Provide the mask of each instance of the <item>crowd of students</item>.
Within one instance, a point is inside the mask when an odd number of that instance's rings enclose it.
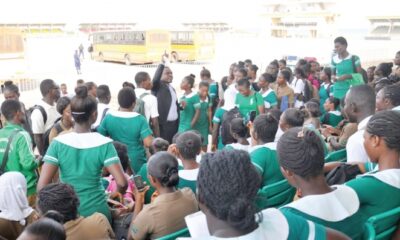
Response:
[[[146,72],[137,73],[133,83],[125,82],[117,96],[119,108],[114,110],[110,105],[111,94],[108,86],[78,80],[73,94],[69,93],[65,84],[60,87],[51,79],[43,80],[39,86],[43,99],[28,110],[19,100],[20,93],[17,86],[11,82],[6,82],[3,92],[5,99],[1,106],[0,153],[0,239],[156,239],[188,227],[193,239],[363,239],[365,221],[372,216],[400,207],[400,51],[396,55],[394,63],[385,63],[363,70],[359,56],[348,53],[346,39],[339,37],[334,40],[336,53],[330,66],[321,67],[317,61],[299,60],[294,69],[287,67],[285,59],[272,61],[257,79],[258,67],[249,59],[231,65],[228,74],[218,82],[212,79],[211,71],[203,67],[200,72],[200,81],[192,74],[183,78],[180,85],[183,94],[180,98],[172,85],[173,74],[168,58],[164,56],[153,78]],[[268,208],[268,200],[261,197],[264,188],[286,180],[296,191],[287,204],[277,208]],[[342,149],[346,151],[347,163],[325,162],[326,157],[331,153]],[[400,231],[393,238],[400,237]]]

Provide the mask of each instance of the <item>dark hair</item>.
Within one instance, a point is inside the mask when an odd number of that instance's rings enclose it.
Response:
[[[274,59],[276,60],[273,60],[273,61],[268,64],[270,65],[275,65],[276,68],[279,68],[279,65],[278,60]]]
[[[276,78],[275,80],[274,76],[268,73],[263,73],[261,76],[261,78],[265,80],[266,82],[271,83],[275,82]]]
[[[281,72],[280,70],[280,73],[287,82],[290,81],[291,75],[291,73],[290,72],[286,70],[282,70]]]
[[[50,210],[48,211],[40,217],[44,218],[48,218],[53,220],[59,223],[63,224],[65,223],[64,218],[65,217],[58,212],[54,210]]]
[[[340,99],[336,98],[332,96],[331,96],[328,98],[330,103],[334,104],[334,108],[337,109],[338,109],[338,108],[340,105]]]
[[[16,93],[14,94],[19,94],[19,90],[18,86],[13,83],[13,81],[5,81],[4,84],[4,88],[3,92],[8,91]]]
[[[280,118],[282,114],[282,111],[278,109],[272,109],[270,110],[269,110],[268,114],[269,114],[279,123]]]
[[[317,118],[321,116],[320,108],[319,104],[318,104],[313,101],[308,101],[305,105],[305,107],[311,116],[309,117],[316,118]]]
[[[156,152],[148,161],[148,174],[153,177],[157,179],[163,187],[174,187],[179,184],[178,167],[178,162],[176,158],[171,154],[167,152]]]
[[[78,208],[80,204],[79,198],[71,185],[63,183],[53,183],[46,186],[39,191],[37,195],[37,207],[43,215],[49,211],[54,210],[61,214],[63,217],[64,223],[78,218]]]
[[[126,172],[127,169],[129,165],[130,161],[128,154],[127,145],[123,143],[117,141],[113,141],[113,144],[119,158],[124,172]]]
[[[261,141],[265,143],[272,142],[274,141],[276,133],[277,133],[279,121],[272,114],[268,113],[266,114],[262,114],[256,117],[253,124],[254,128],[254,132],[257,134],[257,138],[261,140]]]
[[[296,65],[300,67],[305,66],[307,63],[308,62],[304,59],[299,59]]]
[[[299,67],[295,69],[295,75],[300,75],[301,78],[306,79],[307,77],[305,72],[303,68]]]
[[[242,138],[246,138],[248,135],[248,129],[244,122],[243,118],[235,118],[231,120],[230,129],[230,130],[232,134],[236,134],[240,137]]]
[[[257,192],[261,184],[261,177],[253,165],[247,152],[240,150],[222,150],[215,153],[208,153],[203,156],[198,175],[197,182],[198,200],[207,207],[214,216],[219,219],[226,222],[235,229],[244,230],[249,230],[256,224],[255,219],[255,215],[257,211],[255,204],[255,200]]]
[[[96,110],[97,112],[97,101],[93,97],[88,95],[88,90],[86,86],[82,85],[77,87],[76,88],[75,90],[76,94],[71,101],[71,112],[74,119],[76,123],[83,123],[88,121],[92,113],[93,114]]]
[[[384,98],[389,100],[393,106],[399,106],[400,104],[400,85],[391,85],[384,87],[382,91],[383,91],[384,97]]]
[[[249,68],[253,71],[256,72],[257,72],[259,68],[258,67],[257,65],[253,64],[252,65],[251,64]]]
[[[62,115],[64,111],[68,106],[69,104],[70,106],[71,100],[67,97],[62,97],[58,99],[56,106],[57,112],[61,115]]]
[[[287,64],[286,60],[284,59],[282,59],[277,62],[280,63],[281,63],[286,66]]]
[[[98,99],[103,102],[103,101],[107,101],[111,95],[110,90],[108,85],[99,85],[96,90],[96,94]]]
[[[124,83],[123,81],[122,88],[129,87],[133,89],[135,89],[135,88],[134,84],[126,81]]]
[[[376,70],[374,71],[380,71],[382,74],[382,76],[387,77],[392,73],[393,64],[392,62],[389,62],[385,63],[381,63],[378,65]]]
[[[383,111],[379,112],[372,116],[367,125],[366,130],[369,134],[381,137],[383,138],[385,143],[388,148],[400,152],[400,111],[395,111],[390,110],[388,111]]]
[[[323,173],[324,159],[324,151],[321,139],[314,131],[306,128],[296,127],[297,128],[292,128],[283,134],[278,142],[277,149],[279,162],[282,167],[293,172],[297,175],[307,180],[322,174]]]
[[[242,74],[244,78],[247,77],[248,74],[246,69],[244,68],[239,68],[238,71]]]
[[[237,83],[238,86],[245,86],[246,88],[250,88],[250,83],[248,79],[247,78],[243,78],[237,81]]]
[[[47,79],[43,80],[40,84],[40,90],[43,97],[45,97],[53,88],[55,84],[55,82],[51,79]]]
[[[6,100],[2,103],[1,108],[1,114],[4,115],[4,116],[7,121],[11,121],[14,117],[17,112],[20,111],[21,111],[21,105],[19,101],[9,99],[11,100]]]
[[[209,79],[211,78],[211,73],[208,69],[207,70],[204,66],[200,72],[200,74],[201,78],[205,77]]]
[[[77,85],[80,85],[85,83],[83,79],[78,79],[76,82]]]
[[[245,63],[242,61],[238,61],[237,66],[237,67],[242,68],[246,67],[245,66]]]
[[[143,71],[139,72],[135,75],[135,79],[136,85],[137,86],[139,87],[142,83],[148,79],[150,79],[150,75],[146,72]]]
[[[252,64],[252,60],[250,59],[246,59],[244,62],[244,63],[251,64]]]
[[[176,144],[177,139],[182,133],[181,132],[177,132],[173,137],[172,140],[172,144]]]
[[[393,84],[392,80],[385,77],[380,79],[375,83],[375,91],[376,93],[380,91],[382,89],[387,86],[389,86]]]
[[[87,87],[88,91],[92,90],[92,87],[93,89],[96,85],[94,82],[90,81],[91,82],[86,82],[85,85]]]
[[[189,75],[183,78],[185,79],[182,80],[187,81],[191,88],[193,88],[195,80],[195,75],[191,74]]]
[[[201,149],[201,137],[197,134],[191,131],[189,131],[182,133],[176,140],[176,145],[178,150],[180,154],[184,159],[185,160],[196,160],[196,156],[200,153]]]
[[[330,67],[325,67],[324,66],[323,71],[327,76],[329,80],[330,81],[331,81],[332,71]]]
[[[66,238],[66,233],[64,228],[63,225],[56,221],[50,218],[42,218],[37,221],[27,226],[24,231],[25,232],[31,235],[35,236],[34,240],[46,240],[50,239],[55,240],[65,240]]]
[[[210,88],[209,87],[209,83],[206,81],[201,81],[199,84],[199,88],[204,87]]]
[[[163,151],[167,151],[169,146],[169,142],[166,140],[162,138],[154,138],[152,142],[152,144],[150,148],[149,149],[151,155],[155,154],[157,152]]]
[[[340,37],[335,38],[334,42],[335,44],[338,43],[347,47],[348,45],[347,40],[343,37],[340,36]]]
[[[299,127],[303,126],[304,122],[304,118],[305,118],[304,114],[301,110],[294,108],[290,108],[286,110],[285,110],[283,114],[285,121],[290,127]]]
[[[118,102],[121,108],[130,108],[136,101],[136,95],[134,89],[133,89],[130,87],[125,87],[121,89],[118,94]]]
[[[371,115],[375,112],[376,102],[375,92],[374,91],[369,85],[363,84],[364,85],[360,85],[354,86],[349,89],[348,98],[346,98],[348,104],[352,103],[356,105],[359,111],[367,111],[372,114]]]

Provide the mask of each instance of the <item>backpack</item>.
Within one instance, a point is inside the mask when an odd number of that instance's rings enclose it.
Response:
[[[49,138],[50,133],[53,128],[55,128],[57,133],[58,134],[62,132],[63,130],[63,128],[61,126],[61,117],[55,121],[53,126],[46,131],[45,132],[43,135],[43,154],[45,154],[48,148],[50,143]]]
[[[305,103],[312,99],[314,96],[313,91],[314,93],[314,89],[313,86],[309,80],[305,79],[304,81],[303,79],[305,86],[304,84],[303,98],[303,102]]]
[[[24,128],[29,134],[31,137],[32,143],[34,149],[36,146],[36,144],[34,140],[34,135],[32,129],[32,125],[31,116],[34,110],[38,110],[41,112],[43,119],[44,126],[46,124],[47,120],[47,114],[43,106],[38,105],[34,105],[34,106],[25,111],[26,125],[24,124],[26,127],[26,128]],[[26,129],[27,127],[29,129]]]
[[[222,121],[220,128],[220,131],[222,142],[225,145],[236,142],[234,141],[236,140],[232,137],[230,129],[231,125],[231,121],[235,118],[238,118],[243,117],[239,111],[240,110],[236,107],[226,112],[225,112],[223,116]]]
[[[136,103],[133,111],[142,115],[146,117],[145,114],[145,102],[143,100],[144,97],[150,94],[148,93],[143,93],[143,94],[139,96],[140,97],[136,99]]]

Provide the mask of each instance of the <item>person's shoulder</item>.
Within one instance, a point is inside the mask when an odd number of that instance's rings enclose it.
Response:
[[[196,198],[195,194],[194,193],[190,188],[186,187],[184,187],[184,188],[177,190],[181,192],[184,197],[191,200],[195,200]]]
[[[95,212],[97,213],[92,214],[92,215],[87,217],[83,219],[81,224],[83,224],[89,227],[90,226],[94,226],[92,227],[99,226],[99,225],[104,227],[108,225],[108,220],[106,216],[101,213]]]

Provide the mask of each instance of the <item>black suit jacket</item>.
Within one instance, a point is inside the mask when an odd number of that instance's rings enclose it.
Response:
[[[159,120],[159,124],[162,125],[166,123],[167,121],[168,114],[171,106],[172,97],[169,88],[168,84],[160,80],[164,69],[164,65],[160,64],[157,69],[152,80],[153,82],[152,92],[154,96],[156,96],[158,104]],[[177,106],[177,112],[179,118],[179,108],[178,101],[174,102]]]

